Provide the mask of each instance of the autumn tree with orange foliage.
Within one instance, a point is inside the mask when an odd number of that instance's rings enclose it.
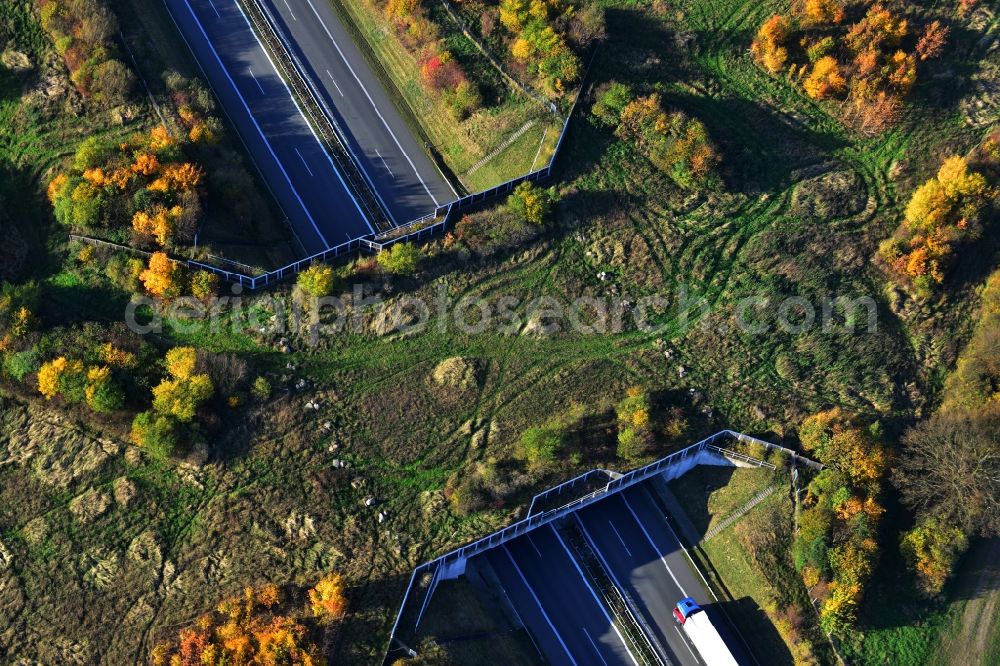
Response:
[[[341,618],[346,610],[347,601],[344,590],[345,586],[343,578],[338,574],[334,573],[326,576],[318,582],[314,588],[309,590],[308,595],[312,612],[319,622],[326,624]]]
[[[791,34],[791,24],[787,18],[779,14],[774,14],[762,24],[751,46],[751,52],[756,60],[771,74],[776,74],[783,71],[788,60],[789,54],[786,44]]]
[[[720,156],[703,123],[678,111],[667,113],[663,108],[659,94],[654,93],[648,96],[632,98],[629,92],[622,93],[619,87],[609,88],[594,108],[608,108],[606,120],[614,121],[617,114],[616,136],[634,143],[658,169],[665,173],[679,186],[689,189],[711,189],[722,184],[716,169]],[[612,96],[619,98],[612,104],[605,99]]]
[[[809,97],[819,100],[844,100],[837,109],[843,120],[861,133],[873,135],[884,131],[899,120],[904,100],[916,84],[919,64],[940,55],[947,41],[948,29],[937,20],[925,26],[914,51],[909,52],[903,47],[915,39],[910,22],[881,3],[872,4],[863,16],[845,31],[838,26],[845,18],[844,5],[838,0],[797,0],[790,16],[772,15],[761,25],[751,46],[751,53],[758,64],[769,73],[776,75],[784,71],[794,80],[801,80],[803,90]]]
[[[921,61],[925,61],[931,59],[939,57],[943,51],[950,33],[950,29],[936,20],[926,26],[916,46],[916,54]]]
[[[183,273],[181,267],[162,252],[155,252],[150,255],[147,269],[139,277],[149,294],[162,298],[173,298],[180,295],[183,287],[182,277]]]
[[[793,12],[800,20],[803,26],[809,27],[822,25],[839,24],[844,20],[845,13],[843,4],[838,0],[800,0],[793,4]]]
[[[827,99],[840,96],[846,91],[847,83],[835,58],[831,56],[825,56],[817,61],[814,65],[811,73],[803,83],[803,87],[808,95],[815,99]]]
[[[311,666],[323,663],[315,640],[316,630],[302,620],[278,613],[281,594],[277,586],[268,584],[258,588],[246,587],[241,594],[224,599],[214,610],[199,617],[191,626],[181,629],[176,639],[156,645],[151,654],[151,662],[156,666],[215,666],[249,664],[271,665],[294,664]]]

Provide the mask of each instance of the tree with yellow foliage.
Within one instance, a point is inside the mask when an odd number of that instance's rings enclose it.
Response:
[[[166,352],[165,357],[165,366],[169,375],[176,379],[189,379],[194,375],[197,367],[197,350],[192,347],[174,347]]]
[[[153,388],[153,408],[156,412],[176,418],[179,422],[188,422],[193,420],[199,406],[214,395],[214,387],[209,375],[196,373],[197,360],[196,349],[189,347],[177,347],[168,351],[165,357],[165,363],[169,377]]]
[[[803,87],[807,94],[814,99],[826,99],[842,95],[847,89],[847,82],[843,75],[839,64],[833,56],[824,56],[814,63],[812,71],[803,83]]]
[[[160,246],[166,247],[172,240],[175,229],[175,221],[183,212],[179,205],[168,209],[161,205],[157,205],[151,212],[138,211],[133,215],[132,222],[133,229],[139,234],[146,236],[153,236]]]
[[[331,294],[336,281],[336,277],[332,267],[324,264],[316,263],[311,266],[300,273],[297,279],[297,286],[307,295],[320,298]]]
[[[214,273],[198,270],[191,277],[190,283],[191,295],[199,299],[206,299],[216,294],[220,283],[219,276]]]
[[[649,394],[642,387],[631,387],[626,391],[626,396],[616,407],[616,412],[618,423],[618,441],[617,452],[618,456],[630,464],[638,464],[644,462],[649,456],[652,450],[654,441],[654,434],[651,422],[651,406]]]
[[[59,394],[59,383],[60,377],[66,370],[68,361],[65,357],[59,357],[43,364],[39,369],[37,377],[38,391],[48,400],[54,398]]]
[[[551,214],[556,198],[554,190],[541,188],[527,181],[521,183],[515,188],[508,201],[509,208],[529,224],[540,225],[547,221]]]
[[[820,599],[820,622],[827,632],[842,632],[853,625],[864,587],[870,577],[878,547],[876,539],[878,523],[884,511],[877,499],[887,466],[886,454],[872,427],[866,428],[853,416],[836,407],[816,414],[804,420],[799,429],[799,438],[803,449],[827,465],[809,484],[793,548],[793,560],[811,589],[825,583],[828,595]]]
[[[784,70],[789,54],[785,45],[791,33],[790,21],[780,14],[774,14],[761,25],[755,38],[751,44],[751,52],[755,59],[771,74],[776,74]]]
[[[318,582],[316,586],[308,591],[311,609],[313,614],[321,623],[326,624],[341,618],[345,611],[346,607],[345,585],[343,579],[339,574],[334,573],[326,576]]]
[[[931,597],[939,595],[952,572],[959,556],[967,548],[967,537],[961,529],[948,523],[940,518],[932,515],[922,518],[915,527],[903,535],[901,542],[902,551],[908,562],[917,574],[919,588],[922,593]]]
[[[111,368],[107,366],[94,366],[87,370],[87,384],[85,390],[85,399],[88,406],[94,411],[99,413],[116,411],[123,407],[125,400],[125,394],[112,375]]]
[[[158,125],[151,130],[147,143],[148,147],[155,152],[162,150],[175,144],[175,140],[170,135],[166,127],[162,125]]]
[[[38,373],[38,390],[47,400],[60,395],[69,402],[74,403],[82,402],[86,397],[87,375],[85,367],[81,361],[60,356],[42,365]]]
[[[794,5],[795,11],[804,26],[812,26],[834,24],[839,24],[845,17],[844,7],[839,0],[802,0]]]
[[[977,238],[982,232],[980,216],[992,195],[992,191],[984,175],[970,169],[967,160],[960,156],[951,156],[945,160],[934,177],[922,184],[913,194],[905,210],[905,219],[892,238],[880,244],[879,255],[898,276],[908,279],[921,295],[929,294],[934,285],[942,283],[957,246],[961,242]]]

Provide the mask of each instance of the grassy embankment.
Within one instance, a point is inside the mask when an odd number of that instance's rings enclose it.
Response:
[[[331,0],[342,16],[349,20],[364,43],[378,61],[372,65],[404,99],[399,100],[404,117],[419,128],[450,170],[469,192],[480,191],[542,166],[549,160],[562,127],[562,120],[546,110],[536,101],[514,89],[494,68],[443,9],[435,3],[427,3],[430,17],[439,28],[446,45],[481,92],[485,106],[464,120],[456,120],[440,97],[429,92],[421,83],[420,65],[416,57],[406,48],[385,18],[370,0]],[[532,126],[513,142],[484,164],[470,173],[480,160],[489,155],[526,124],[533,121]]]
[[[788,476],[765,469],[719,468],[706,466],[698,468],[671,482],[671,488],[697,532],[703,534],[723,520],[737,512],[754,496],[769,487],[777,485],[777,490],[714,536],[702,540],[691,552],[706,571],[727,615],[758,660],[766,659],[769,663],[794,664],[803,638],[813,642],[812,654],[820,658],[831,659],[830,649],[823,641],[816,624],[818,618],[809,607],[808,595],[792,565],[790,557],[792,504],[788,491]],[[794,632],[789,631],[789,624],[794,624]]]

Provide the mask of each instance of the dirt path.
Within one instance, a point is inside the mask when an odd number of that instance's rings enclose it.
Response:
[[[969,599],[953,626],[954,631],[945,633],[939,646],[937,658],[933,662],[958,666],[987,663],[991,647],[991,638],[997,628],[998,615],[1000,611],[1000,539],[992,539],[979,546],[979,552],[972,564],[974,572],[963,586]]]

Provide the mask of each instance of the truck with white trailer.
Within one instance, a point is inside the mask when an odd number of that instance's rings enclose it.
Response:
[[[707,613],[697,604],[693,598],[688,597],[678,602],[673,611],[674,619],[681,625],[695,647],[700,656],[707,666],[737,666],[737,662],[725,642],[712,623]]]

